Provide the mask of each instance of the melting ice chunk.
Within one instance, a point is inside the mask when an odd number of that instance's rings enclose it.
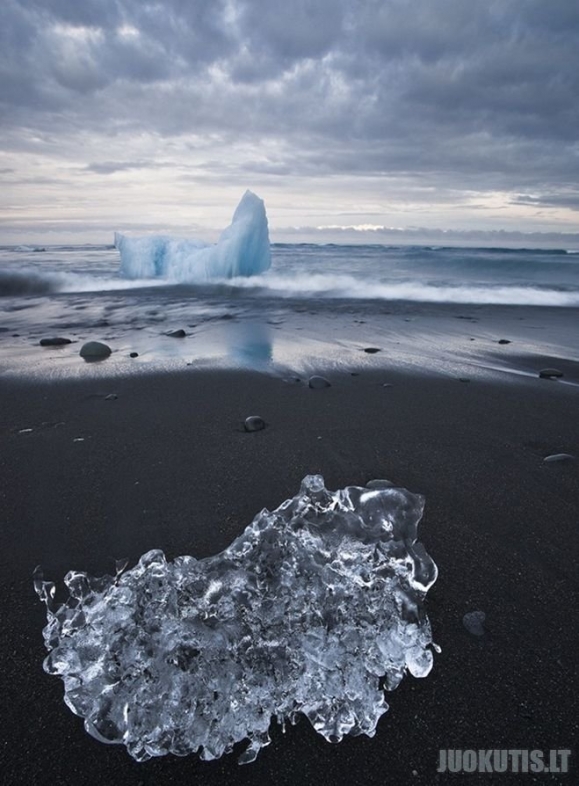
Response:
[[[35,589],[47,606],[45,671],[63,678],[67,706],[84,718],[87,731],[103,742],[125,744],[131,756],[140,761],[169,753],[184,755],[198,751],[205,761],[231,751],[236,742],[250,740],[239,762],[251,762],[269,741],[268,730],[273,716],[283,723],[304,713],[316,731],[334,743],[347,734],[373,736],[380,716],[387,711],[382,685],[393,691],[407,670],[416,677],[425,677],[433,665],[431,628],[422,603],[437,574],[436,566],[416,537],[425,499],[400,488],[368,489],[351,486],[333,493],[325,488],[322,476],[306,476],[297,495],[271,512],[264,509],[235,541],[220,554],[200,560],[184,555],[169,563],[159,549],[146,553],[133,569],[98,578],[72,571],[64,578],[70,594],[64,605],[55,605],[54,588],[37,569],[34,576]]]
[[[201,282],[213,279],[256,275],[270,268],[271,261],[267,218],[263,201],[248,189],[242,198],[234,214],[231,225],[224,230],[216,244],[209,245],[199,240],[184,240],[163,236],[131,237],[115,232],[114,243],[121,256],[120,274],[128,278],[135,279],[160,277],[179,282]]]

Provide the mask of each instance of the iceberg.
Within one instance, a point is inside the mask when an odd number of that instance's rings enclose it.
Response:
[[[244,195],[234,213],[232,223],[222,232],[217,244],[207,244],[202,241],[193,239],[186,240],[162,236],[132,237],[116,232],[114,236],[114,244],[121,256],[120,274],[129,279],[162,278],[181,283],[194,283],[217,279],[252,276],[266,271],[271,266],[271,259],[267,217],[263,200],[248,190]]]
[[[47,606],[45,671],[63,679],[66,705],[84,720],[86,730],[101,742],[123,744],[138,762],[166,754],[185,755],[198,752],[202,760],[217,759],[242,740],[250,741],[239,762],[251,762],[268,742],[271,720],[294,723],[301,713],[328,742],[340,742],[345,735],[374,735],[379,718],[388,710],[383,689],[395,690],[407,671],[416,677],[426,677],[433,665],[431,626],[422,604],[439,571],[416,536],[425,498],[400,488],[365,488],[350,486],[336,492],[326,490],[322,476],[312,475],[303,479],[299,493],[271,512],[264,508],[234,542],[218,555],[199,560],[186,555],[169,562],[160,549],[147,552],[132,569],[126,570],[127,561],[118,562],[115,576],[95,577],[73,570],[64,577],[70,596],[61,606],[55,602],[55,584],[45,581],[40,567],[34,575],[35,590]]]

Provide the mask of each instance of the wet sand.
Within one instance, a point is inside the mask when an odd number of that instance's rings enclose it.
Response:
[[[1,592],[4,657],[1,680],[4,708],[0,779],[7,784],[342,784],[351,786],[447,783],[453,776],[436,774],[439,748],[574,749],[571,775],[473,775],[469,783],[576,783],[577,708],[579,632],[575,619],[579,601],[579,460],[544,465],[543,457],[555,453],[579,454],[579,387],[515,373],[461,382],[458,376],[410,373],[385,363],[379,368],[324,371],[333,386],[311,391],[304,382],[243,371],[195,371],[45,382],[3,378],[0,441]],[[81,721],[63,703],[61,681],[42,672],[44,609],[33,592],[31,573],[40,562],[47,578],[60,582],[68,569],[111,572],[114,559],[127,556],[133,564],[147,549],[162,548],[170,558],[183,553],[201,557],[223,550],[262,507],[273,508],[296,493],[303,475],[320,472],[331,489],[383,477],[427,497],[420,537],[441,571],[425,602],[436,642],[443,648],[430,675],[422,681],[409,677],[387,698],[391,709],[380,721],[376,737],[348,739],[338,745],[327,744],[303,719],[284,734],[274,727],[273,740],[253,764],[239,768],[235,754],[212,763],[166,757],[137,765],[121,746],[105,746],[85,734]],[[473,609],[486,612],[486,634],[478,639],[463,629],[462,616]],[[264,431],[244,433],[243,420],[256,413],[269,424]],[[579,364],[567,360],[564,382],[579,382]],[[552,358],[524,357],[531,371],[552,364]]]

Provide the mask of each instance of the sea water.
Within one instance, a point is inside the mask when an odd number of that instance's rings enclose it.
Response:
[[[298,357],[327,358],[330,334],[340,352],[359,351],[365,343],[389,342],[393,350],[409,333],[405,323],[443,307],[455,317],[471,317],[487,306],[521,307],[563,312],[579,307],[579,255],[576,250],[493,249],[419,246],[271,244],[271,269],[257,275],[187,283],[158,278],[127,278],[122,276],[120,255],[113,245],[0,246],[0,368],[5,371],[39,368],[69,368],[83,340],[104,340],[114,349],[109,366],[137,351],[139,366],[171,359],[193,364],[295,364]],[[39,339],[59,335],[75,342],[68,347],[39,351]],[[180,342],[165,335],[178,328],[188,335]],[[528,331],[529,342],[547,337]],[[425,326],[424,336],[432,336],[432,324]],[[450,332],[465,326],[457,322]],[[549,354],[549,345],[538,349]]]

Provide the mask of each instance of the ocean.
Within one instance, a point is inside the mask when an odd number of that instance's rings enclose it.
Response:
[[[267,272],[250,277],[200,283],[177,283],[161,279],[125,279],[119,274],[120,255],[113,245],[93,245],[0,247],[0,369],[7,373],[76,373],[79,343],[88,339],[109,342],[114,353],[106,367],[127,370],[147,365],[246,366],[301,370],[322,360],[338,365],[345,352],[365,349],[358,344],[382,342],[396,336],[399,356],[409,353],[403,345],[409,329],[403,323],[438,313],[475,322],[486,307],[497,306],[513,316],[513,306],[538,309],[576,309],[579,305],[579,251],[552,250],[361,245],[272,244],[272,266]],[[57,336],[69,337],[73,343],[63,348],[39,348],[40,338]],[[549,346],[538,346],[535,332],[527,349],[548,354]],[[433,324],[424,325],[423,337],[433,344]],[[455,334],[460,326],[447,322],[440,334]],[[175,330],[185,330],[184,341],[166,335]],[[417,363],[424,363],[429,351],[421,352]],[[139,353],[132,364],[127,361],[131,352]],[[449,360],[457,346],[449,346]]]

